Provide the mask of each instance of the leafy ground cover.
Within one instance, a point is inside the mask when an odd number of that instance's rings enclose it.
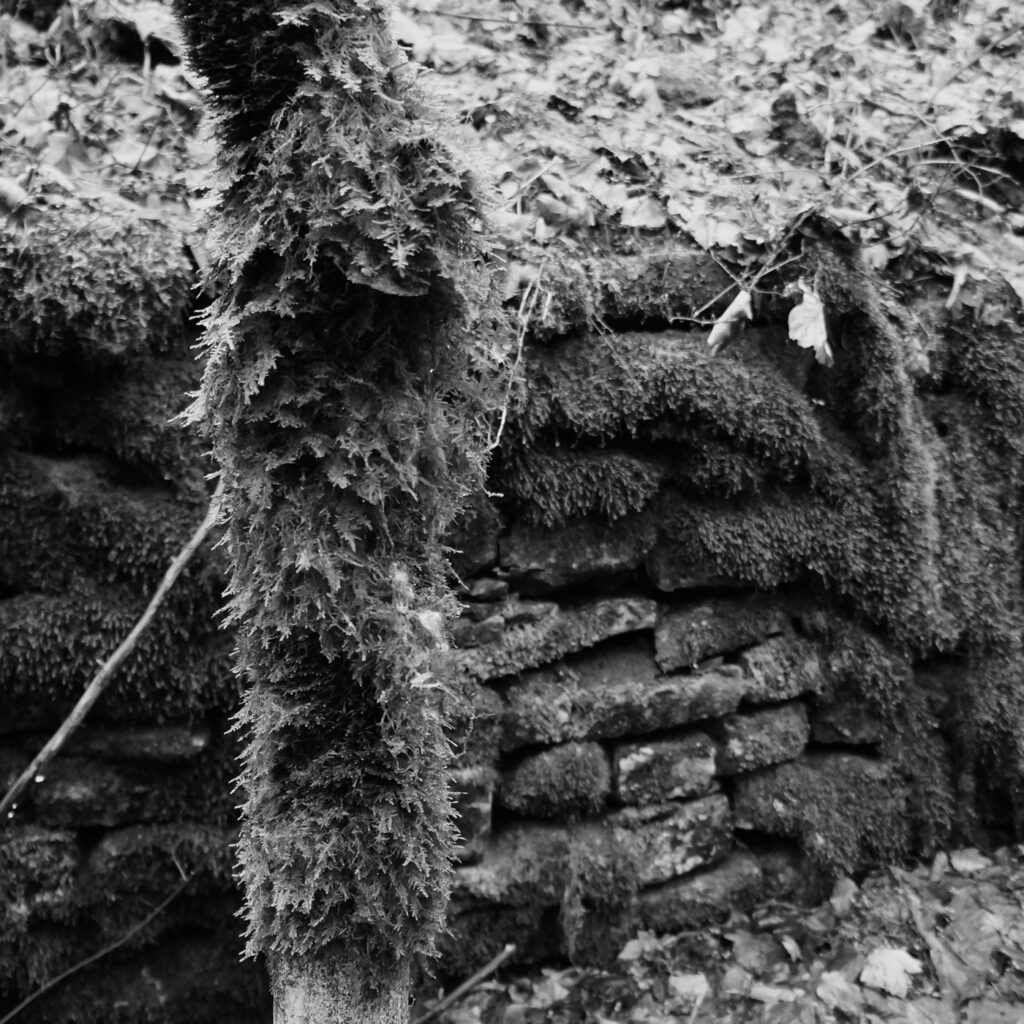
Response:
[[[829,899],[812,908],[777,902],[763,903],[748,914],[734,913],[726,924],[677,935],[657,936],[643,931],[625,945],[613,970],[547,968],[538,974],[501,977],[482,984],[436,1018],[442,1024],[749,1024],[962,1024],[1015,1024],[1024,1018],[1024,915],[1020,904],[1024,885],[1024,846],[1002,848],[990,857],[973,848],[938,854],[932,863],[907,870],[895,867],[872,873],[858,884],[848,877],[839,878]]]

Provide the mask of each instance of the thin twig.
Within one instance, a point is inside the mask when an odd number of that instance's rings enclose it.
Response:
[[[516,945],[508,944],[498,954],[465,982],[460,985],[428,1011],[413,1022],[413,1024],[428,1024],[450,1006],[460,999],[496,971],[499,967],[516,952]],[[4,1020],[0,1024],[5,1024]]]
[[[41,774],[41,770],[62,748],[70,736],[79,726],[105,689],[112,675],[136,645],[178,577],[219,518],[225,485],[222,477],[211,499],[205,518],[168,568],[145,610],[125,639],[104,663],[88,685],[71,712],[46,744],[16,781],[0,802],[0,825],[11,818],[18,798],[24,789]]]
[[[145,918],[112,943],[74,965],[47,982],[40,988],[27,997],[0,1019],[0,1024],[8,1024],[30,1004],[74,974],[99,960],[120,947],[141,931],[161,913],[184,890],[191,880],[190,875],[174,889],[168,897],[148,914]]]
[[[499,423],[494,439],[488,442],[485,453],[489,454],[498,448],[506,425],[511,398],[511,392],[516,380],[517,372],[523,356],[525,338],[535,309],[540,288],[540,283],[545,264],[543,262],[538,269],[536,275],[528,283],[521,298],[517,319],[516,354],[508,375]]]

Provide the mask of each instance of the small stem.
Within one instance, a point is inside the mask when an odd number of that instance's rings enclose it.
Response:
[[[205,518],[168,568],[144,612],[128,635],[104,663],[88,685],[69,715],[0,801],[0,825],[11,817],[18,798],[24,790],[41,772],[44,767],[63,747],[70,736],[79,726],[105,689],[114,672],[135,647],[178,577],[215,524],[219,516],[224,490],[224,482],[222,477],[211,499]]]
[[[497,970],[497,968],[514,954],[516,950],[515,945],[509,944],[482,968],[440,1001],[426,1013],[415,1020],[412,1024],[428,1024],[446,1009],[469,992]],[[6,1024],[3,1020],[0,1024]]]

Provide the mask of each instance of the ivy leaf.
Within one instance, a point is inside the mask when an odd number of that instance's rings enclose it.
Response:
[[[788,322],[789,337],[801,347],[813,349],[817,362],[830,367],[833,362],[833,354],[829,345],[823,305],[820,299],[802,280],[800,286],[804,299],[790,311]]]

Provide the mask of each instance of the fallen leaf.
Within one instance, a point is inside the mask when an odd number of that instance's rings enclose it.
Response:
[[[967,848],[950,853],[950,863],[954,870],[963,875],[975,874],[992,866],[992,860],[974,848]]]
[[[863,999],[860,990],[852,984],[839,972],[826,971],[822,973],[821,977],[815,991],[819,999],[831,1008],[840,1010],[856,1018],[861,1011]]]
[[[823,304],[819,298],[802,280],[800,286],[803,296],[802,302],[793,307],[789,315],[788,322],[789,337],[803,348],[812,348],[816,359],[821,365],[832,366],[833,356],[829,345]]]
[[[923,968],[921,962],[902,949],[891,947],[881,947],[871,952],[860,975],[860,981],[865,985],[901,998],[905,998],[909,990],[911,976],[921,973]]]
[[[680,999],[695,1000],[701,1000],[708,994],[709,986],[706,976],[702,973],[692,973],[690,974],[671,974],[668,979],[668,989],[673,996]]]
[[[712,327],[707,339],[707,344],[711,350],[711,355],[715,356],[721,351],[742,332],[748,321],[752,318],[751,293],[745,290],[741,290]]]
[[[623,226],[654,230],[664,227],[667,222],[667,215],[663,206],[657,199],[649,196],[639,196],[627,200],[623,205],[619,220]]]
[[[856,883],[848,877],[844,876],[837,880],[829,899],[829,903],[836,915],[841,917],[849,911],[855,902],[860,890]]]

